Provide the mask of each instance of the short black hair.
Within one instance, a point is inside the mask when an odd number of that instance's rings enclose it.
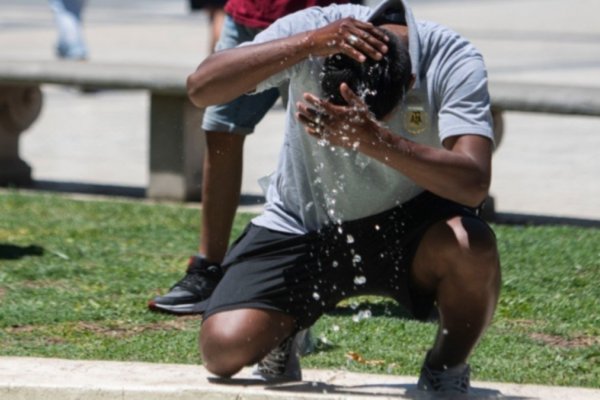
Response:
[[[342,83],[346,83],[365,103],[377,119],[381,119],[391,112],[408,90],[411,81],[412,67],[407,45],[401,41],[398,36],[386,30],[386,33],[390,40],[387,44],[388,50],[380,61],[369,58],[361,63],[341,53],[328,56],[325,60],[322,72],[321,86],[325,98],[332,103],[340,105],[346,104],[339,90]]]

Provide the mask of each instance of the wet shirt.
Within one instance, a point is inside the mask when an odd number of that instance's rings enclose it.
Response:
[[[276,172],[269,177],[264,212],[252,221],[257,225],[282,232],[301,233],[318,229],[326,224],[357,219],[376,214],[404,203],[424,190],[401,173],[357,151],[331,146],[308,135],[295,117],[297,102],[306,91],[321,96],[319,76],[323,62],[322,58],[311,57],[275,75],[258,85],[257,91],[279,86],[282,82],[289,80],[289,99],[284,132],[285,136]],[[481,135],[493,139],[486,71],[481,54],[466,40],[451,30],[434,23],[415,21],[408,8],[406,14],[409,33],[409,51],[417,81],[387,125],[394,133],[415,142],[440,148],[444,139],[451,136],[466,134]],[[265,42],[321,27],[344,17],[351,17],[366,21],[372,11],[369,7],[346,4],[305,10],[279,20],[257,36],[253,43]]]

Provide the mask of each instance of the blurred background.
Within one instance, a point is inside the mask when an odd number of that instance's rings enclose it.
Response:
[[[417,19],[432,20],[448,26],[469,38],[482,52],[488,64],[490,81],[529,82],[594,87],[600,87],[600,2],[596,0],[573,0],[568,2],[556,0],[411,0],[410,4]],[[34,180],[55,182],[121,186],[143,190],[148,181],[148,94],[144,91],[103,91],[87,93],[68,87],[44,84],[44,102],[41,116],[21,137],[21,157],[32,166]],[[498,212],[569,217],[600,221],[600,118],[514,112],[505,113],[505,132],[503,140],[495,155],[492,191]],[[190,12],[188,0],[89,0],[83,13],[84,31],[91,62],[180,66],[193,70],[208,53],[210,25],[206,12]],[[1,0],[0,5],[0,60],[55,60],[56,26],[48,2],[43,0]],[[283,107],[276,106],[246,142],[243,195],[261,195],[257,180],[274,170],[282,137]],[[366,1],[370,6],[378,1]]]

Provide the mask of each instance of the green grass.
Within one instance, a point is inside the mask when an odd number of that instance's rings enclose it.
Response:
[[[29,356],[181,363],[199,363],[197,339],[200,322],[197,317],[175,317],[148,312],[145,305],[148,299],[162,292],[181,276],[188,256],[194,249],[198,239],[198,209],[175,205],[160,205],[129,201],[80,201],[59,196],[0,191],[0,355]],[[525,227],[496,225],[503,264],[503,285],[501,298],[494,322],[471,359],[475,379],[511,382],[600,387],[600,230],[571,227]],[[345,302],[333,313],[322,318],[312,330],[318,342],[316,351],[303,359],[303,366],[313,368],[341,368],[354,371],[416,375],[435,332],[435,325],[393,317],[403,312],[393,302],[377,297],[364,297]],[[232,238],[241,231],[253,215],[238,214]],[[356,322],[352,319],[361,310],[371,310],[372,317]],[[351,361],[347,355],[350,351],[360,355],[363,362]]]

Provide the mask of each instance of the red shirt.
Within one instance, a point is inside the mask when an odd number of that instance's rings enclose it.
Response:
[[[279,18],[302,9],[314,6],[326,6],[335,3],[347,3],[351,0],[342,1],[326,0],[235,0],[229,0],[225,6],[225,11],[232,17],[234,21],[250,28],[257,28],[262,29],[267,27],[272,23]]]

